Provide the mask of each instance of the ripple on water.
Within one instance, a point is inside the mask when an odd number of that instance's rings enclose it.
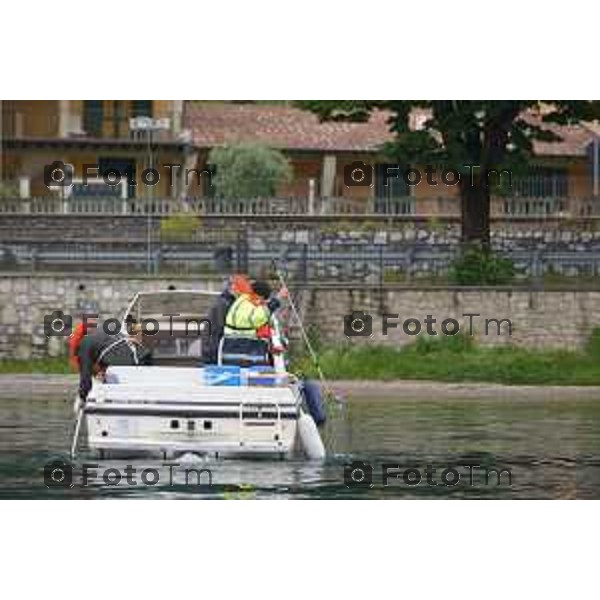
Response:
[[[325,462],[190,459],[176,469],[151,460],[103,461],[82,455],[75,464],[73,487],[48,489],[43,483],[44,464],[56,458],[66,460],[70,438],[72,413],[70,403],[59,400],[40,402],[18,400],[0,402],[0,498],[185,498],[228,499],[299,498],[549,498],[600,497],[600,403],[587,400],[563,402],[453,401],[402,400],[350,400],[345,411],[337,412],[324,433],[330,455]],[[362,461],[373,468],[371,486],[347,487],[344,482],[344,469],[352,461]],[[129,485],[124,478],[115,486],[106,486],[101,475],[111,468],[124,470],[129,463],[135,471],[137,485]],[[99,478],[84,486],[79,483],[83,461],[98,464]],[[491,480],[502,468],[511,470],[512,486],[485,484],[486,473]],[[400,477],[392,477],[386,486],[382,485],[383,465],[387,463],[399,465]],[[460,474],[458,485],[444,485],[439,479],[444,469],[456,469]],[[408,485],[403,478],[404,469],[418,469],[422,476],[420,485]],[[142,471],[155,468],[159,476],[159,482],[153,485],[141,481]],[[428,465],[436,470],[429,483],[424,473]],[[467,465],[477,466],[470,486]]]

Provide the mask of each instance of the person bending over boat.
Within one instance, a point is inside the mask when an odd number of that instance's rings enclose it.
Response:
[[[98,315],[91,310],[84,309],[81,313],[81,320],[75,326],[71,334],[68,338],[67,343],[69,365],[74,372],[79,372],[79,362],[78,349],[85,336],[93,334],[97,330],[98,324]]]
[[[118,334],[110,335],[99,329],[94,333],[84,337],[78,348],[78,354],[80,369],[79,395],[82,400],[86,399],[92,387],[92,379],[94,375],[102,377],[109,366],[121,366],[148,365],[152,364],[152,353],[144,347],[142,342],[143,336],[141,324],[135,324],[131,327],[129,335]]]
[[[281,306],[281,300],[288,296],[287,288],[283,288],[273,296],[269,284],[261,280],[253,282],[249,291],[239,294],[230,306],[226,314],[221,347],[222,362],[230,364],[257,364],[269,362],[269,345],[271,337],[270,320],[272,314]]]

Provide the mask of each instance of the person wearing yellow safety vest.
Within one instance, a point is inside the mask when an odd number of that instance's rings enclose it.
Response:
[[[273,297],[270,286],[265,281],[254,281],[252,285],[252,291],[238,294],[228,310],[225,319],[223,340],[221,348],[222,364],[262,364],[270,362],[268,354],[270,338],[270,330],[269,323],[272,315],[280,306],[280,300],[286,298],[288,294],[287,289],[283,288]]]

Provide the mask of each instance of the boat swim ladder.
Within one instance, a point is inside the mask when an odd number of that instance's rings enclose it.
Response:
[[[249,420],[244,410],[253,406],[257,413],[257,417],[253,420],[259,421],[263,418],[262,413],[264,411],[270,411],[275,409],[276,416],[274,425],[275,433],[273,441],[277,442],[278,447],[282,445],[283,435],[283,422],[281,414],[281,405],[278,399],[275,400],[273,404],[268,404],[263,406],[256,404],[247,404],[243,398],[239,405],[239,416],[238,420],[239,426],[239,444],[241,448],[246,444],[245,427],[245,422]],[[266,423],[260,423],[260,425],[266,425]]]

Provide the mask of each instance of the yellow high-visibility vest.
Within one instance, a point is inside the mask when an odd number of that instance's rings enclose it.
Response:
[[[224,332],[226,336],[239,337],[255,337],[257,329],[269,323],[270,319],[270,312],[265,304],[256,304],[245,294],[241,294],[234,302],[229,309],[226,316],[225,323]]]

